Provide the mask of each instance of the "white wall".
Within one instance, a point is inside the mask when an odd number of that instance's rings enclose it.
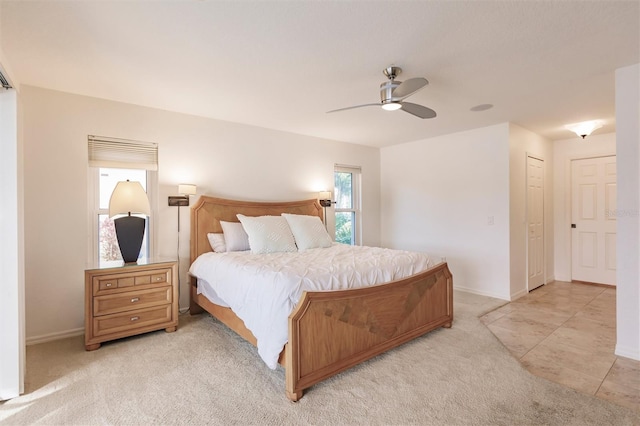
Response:
[[[640,360],[640,122],[640,64],[616,70],[616,130],[617,168],[618,177],[617,186],[617,277],[617,300],[616,304],[617,318],[617,340],[615,354]]]
[[[553,281],[554,261],[554,251],[553,192],[553,149],[552,142],[526,129],[510,123],[509,128],[509,207],[510,241],[509,245],[510,259],[510,301],[527,294],[528,263],[527,254],[527,156],[530,155],[544,161],[544,204],[545,276],[546,282]]]
[[[555,249],[555,279],[562,281],[571,281],[571,161],[577,159],[598,157],[616,154],[616,133],[592,135],[583,140],[578,135],[569,139],[553,141],[554,157],[553,161],[554,183],[553,189],[554,197],[554,219],[555,229],[554,233]]]
[[[422,251],[435,255],[438,261],[440,256],[445,256],[453,275],[454,287],[507,300],[510,298],[509,269],[509,125],[505,123],[498,125],[387,147],[381,149],[381,180],[382,242],[385,247]],[[494,225],[488,225],[488,217],[493,217]]]
[[[178,182],[197,184],[199,193],[238,199],[269,200],[291,200],[317,197],[317,191],[333,187],[333,168],[336,163],[362,166],[363,244],[380,245],[379,188],[379,149],[326,140],[74,95],[23,85],[25,165],[25,222],[27,310],[27,336],[29,343],[81,332],[83,325],[83,273],[90,248],[87,221],[87,134],[155,142],[159,143],[159,192],[156,221],[158,230],[157,247],[158,255],[175,257],[177,245],[177,208],[167,206],[167,195],[176,195]],[[181,253],[182,307],[188,306],[188,282],[186,275],[189,254],[188,231],[189,209],[181,208]]]

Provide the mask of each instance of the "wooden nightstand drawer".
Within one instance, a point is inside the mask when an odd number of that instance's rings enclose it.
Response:
[[[115,277],[107,277],[109,278],[96,279],[97,287],[99,291],[112,290],[116,288],[121,288],[130,287],[134,285],[134,278],[132,277],[119,278]]]
[[[135,278],[135,285],[154,284],[158,284],[165,283],[169,282],[169,270],[160,273],[148,274],[137,276]]]
[[[118,286],[117,279],[96,279],[96,283],[97,285],[98,291],[104,291],[116,289]]]
[[[85,270],[85,349],[89,351],[98,349],[103,342],[161,329],[170,332],[176,331],[179,322],[178,295],[178,265],[176,261],[156,259],[141,259],[134,264],[122,264],[114,266],[108,264]]]
[[[98,316],[154,306],[169,304],[172,302],[172,286],[166,286],[156,289],[140,290],[94,297],[93,308],[93,312],[94,316]]]
[[[118,288],[121,288],[130,287],[134,285],[134,278],[132,277],[129,277],[125,278],[120,278],[117,280],[118,284]]]
[[[93,295],[96,296],[118,292],[118,289],[126,291],[135,286],[144,286],[153,287],[158,286],[171,285],[172,281],[172,271],[170,268],[156,269],[141,272],[133,272],[101,276],[93,278]]]
[[[162,323],[166,323],[172,320],[171,305],[167,305],[159,307],[132,311],[128,312],[97,317],[93,318],[93,328],[94,336],[101,336],[126,331],[131,331],[133,335],[135,329]]]

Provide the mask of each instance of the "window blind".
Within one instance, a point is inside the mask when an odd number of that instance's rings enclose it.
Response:
[[[88,138],[88,154],[89,166],[96,167],[121,168],[129,168],[144,169],[154,171],[158,170],[158,149],[156,143],[150,143],[121,139],[89,135]]]
[[[359,166],[355,166],[338,164],[334,164],[334,170],[335,172],[356,173],[361,173],[361,167]]]

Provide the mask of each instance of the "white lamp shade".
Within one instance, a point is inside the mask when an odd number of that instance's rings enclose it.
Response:
[[[139,181],[127,181],[118,182],[111,196],[109,204],[109,217],[125,214],[139,214],[150,215],[150,206],[147,195]]]
[[[588,136],[595,130],[603,127],[603,123],[600,121],[589,121],[585,122],[577,123],[566,125],[565,128],[575,133],[579,136],[583,137]]]
[[[331,192],[329,191],[323,191],[319,193],[319,199],[322,200],[331,200]]]
[[[196,193],[196,185],[192,184],[179,184],[178,187],[178,193],[182,195],[195,195]]]

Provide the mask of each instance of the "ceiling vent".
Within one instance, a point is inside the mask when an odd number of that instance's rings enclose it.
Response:
[[[12,87],[0,70],[0,84],[1,84],[3,88],[8,89],[12,88]]]

